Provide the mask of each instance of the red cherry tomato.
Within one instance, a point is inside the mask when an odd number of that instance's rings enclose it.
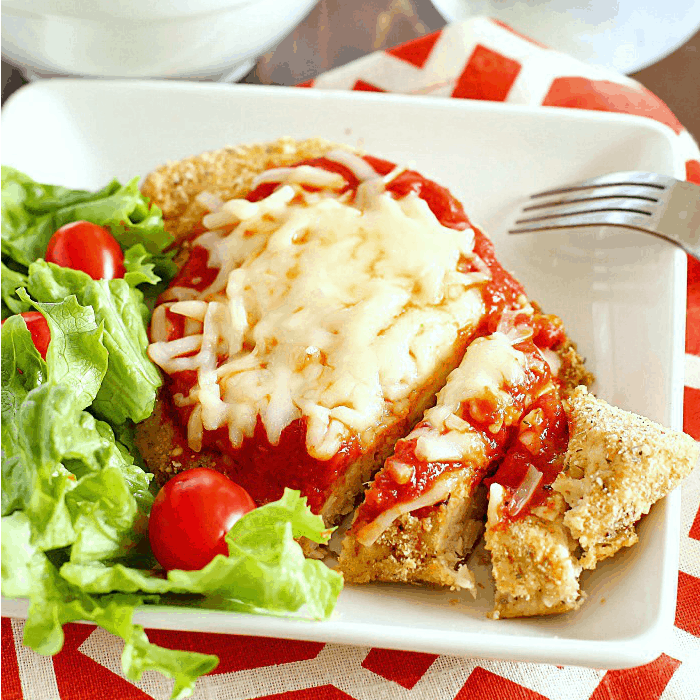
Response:
[[[35,312],[25,312],[20,314],[24,319],[33,341],[36,348],[45,361],[48,347],[51,337],[47,321],[41,313]],[[2,322],[3,325],[7,319],[4,319]]]
[[[229,555],[225,535],[242,516],[257,506],[246,491],[221,473],[207,468],[194,468],[180,473],[166,483],[156,496],[149,519],[149,539],[154,554],[159,562],[166,570],[175,569],[193,570],[200,569],[210,562],[216,554]]]
[[[48,244],[45,259],[60,266],[83,271],[94,279],[105,279],[122,278],[125,273],[123,253],[118,243],[107,229],[86,221],[77,221],[63,226],[54,233]]]

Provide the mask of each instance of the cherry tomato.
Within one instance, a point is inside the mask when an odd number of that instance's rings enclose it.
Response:
[[[45,361],[48,347],[51,337],[47,321],[41,313],[34,311],[32,312],[25,312],[20,314],[24,319],[33,341],[36,348]],[[2,322],[3,325],[7,319],[4,319]]]
[[[210,562],[216,554],[229,555],[225,535],[242,516],[257,506],[246,491],[221,473],[207,468],[194,468],[180,473],[166,483],[156,496],[149,519],[149,539],[154,554],[159,562],[166,570],[175,569],[193,570],[200,569]]]
[[[60,266],[83,271],[94,279],[110,279],[123,277],[125,273],[123,253],[119,244],[107,229],[86,221],[77,221],[63,226],[54,233],[48,244],[45,259]]]

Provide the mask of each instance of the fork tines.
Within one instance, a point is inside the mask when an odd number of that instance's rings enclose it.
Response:
[[[567,186],[531,195],[529,204],[523,208],[521,216],[509,233],[524,233],[585,226],[615,226],[633,229],[660,237],[680,247],[700,261],[700,189],[698,185],[653,173],[623,172],[609,174]]]
[[[522,212],[530,214],[515,220],[516,227],[508,233],[531,232],[559,228],[600,224],[640,227],[647,225],[664,197],[665,192],[676,180],[653,173],[623,172],[598,177],[564,187],[533,194],[529,199],[534,202],[522,208]]]

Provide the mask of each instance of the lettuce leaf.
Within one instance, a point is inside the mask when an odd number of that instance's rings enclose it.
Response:
[[[63,645],[63,623],[87,619],[124,638],[123,668],[128,678],[137,682],[144,670],[155,669],[175,680],[174,698],[191,695],[197,678],[218,664],[215,656],[163,649],[149,643],[142,628],[132,623],[133,610],[149,598],[121,593],[94,596],[60,576],[58,566],[67,560],[86,562],[117,560],[150,567],[154,562],[145,537],[147,517],[153,498],[148,489],[150,476],[137,467],[127,449],[115,440],[112,429],[82,409],[96,394],[106,367],[106,352],[91,312],[71,298],[56,304],[36,304],[51,323],[52,340],[45,364],[36,350],[22,317],[11,318],[2,327],[3,509],[8,501],[13,512],[2,518],[2,594],[30,597],[30,608],[23,641],[42,654],[55,654]],[[16,478],[26,480],[25,487],[5,494]],[[93,368],[85,366],[86,353],[94,356]]]
[[[25,514],[19,510],[10,515],[2,517],[1,527],[2,543],[1,553],[2,583],[2,593],[12,597],[28,597],[31,593],[33,584],[32,565],[37,549],[31,542],[31,525]]]
[[[309,617],[324,619],[331,614],[342,586],[342,576],[317,560],[305,559],[297,539],[304,536],[317,542],[327,542],[329,533],[320,517],[313,514],[298,491],[287,489],[280,500],[257,508],[240,519],[226,536],[230,556],[217,555],[204,569],[193,571],[170,570],[166,579],[153,572],[141,571],[118,564],[111,566],[98,563],[82,565],[72,560],[61,567],[61,576],[88,593],[135,592],[190,594],[197,593],[204,597],[199,600],[188,599],[188,604],[274,614],[296,613],[304,607]]]
[[[24,643],[42,654],[52,655],[60,651],[64,640],[62,628],[64,624],[79,620],[90,621],[124,640],[125,646],[122,655],[122,667],[128,680],[139,682],[143,671],[156,670],[175,681],[172,695],[174,699],[189,697],[192,693],[198,677],[214,669],[219,662],[216,656],[192,652],[185,652],[162,648],[150,643],[142,627],[134,624],[132,619],[135,608],[147,601],[143,596],[117,593],[103,596],[91,596],[62,578],[57,569],[45,554],[36,553],[32,561],[32,591],[29,615],[24,631]]]
[[[35,259],[43,257],[50,238],[59,227],[54,219],[53,214],[65,206],[71,208],[84,202],[108,196],[115,191],[115,182],[97,192],[89,192],[82,190],[69,190],[59,186],[45,185],[36,182],[23,173],[7,166],[2,166],[2,254],[9,257],[17,263],[26,267]]]
[[[0,428],[2,443],[2,516],[8,515],[16,510],[25,508],[28,504],[34,488],[34,476],[32,471],[27,469],[22,459],[19,444],[19,430],[16,419],[19,408],[29,392],[46,380],[47,367],[35,347],[23,318],[16,316],[8,319],[2,326],[1,337],[1,361],[2,383],[1,401],[2,411]]]
[[[62,225],[80,220],[85,220],[108,228],[124,250],[140,242],[150,254],[158,256],[172,243],[172,236],[164,230],[161,209],[151,205],[138,190],[138,177],[123,186],[115,180],[97,192],[67,189],[63,187],[38,183],[16,169],[2,166],[2,253],[27,268],[36,259],[43,258],[50,238]],[[163,256],[161,265],[168,267],[168,257]]]
[[[253,609],[259,609],[274,613],[295,612],[305,605],[310,617],[325,618],[330,615],[342,586],[342,576],[319,561],[305,558],[296,538],[305,536],[317,542],[326,542],[330,534],[319,516],[314,516],[299,492],[286,489],[282,499],[252,511],[238,521],[225,536],[230,551],[228,557],[218,556],[202,569],[197,571],[170,570],[167,577],[175,585],[190,591],[237,600]]]
[[[152,498],[147,486],[151,478],[136,466],[127,449],[119,446],[110,427],[84,411],[96,398],[107,369],[107,351],[102,341],[102,328],[96,325],[92,308],[79,305],[73,296],[64,301],[50,304],[31,302],[47,318],[52,336],[45,363],[40,359],[22,317],[10,318],[2,328],[3,414],[3,470],[3,491],[14,497],[14,503],[4,507],[4,515],[19,507],[23,508],[36,533],[34,543],[45,551],[74,544],[79,557],[86,547],[94,559],[122,555],[134,536],[134,523],[138,512],[148,515]],[[9,482],[16,476],[22,486],[20,491]],[[22,290],[21,297],[29,301],[28,295]]]
[[[217,657],[165,649],[150,644],[142,628],[132,623],[133,610],[140,605],[155,603],[278,615],[301,614],[305,617],[324,618],[331,614],[342,585],[342,577],[318,561],[306,560],[297,539],[303,536],[322,543],[330,536],[319,516],[314,515],[298,492],[286,491],[281,500],[256,509],[240,519],[227,535],[230,556],[218,556],[201,571],[158,572],[145,535],[152,496],[148,488],[150,477],[136,465],[128,447],[117,440],[110,426],[84,410],[87,402],[99,395],[100,378],[106,367],[103,327],[96,324],[91,308],[81,306],[73,296],[56,303],[31,302],[48,318],[53,336],[45,364],[37,353],[22,317],[10,319],[2,329],[3,429],[13,436],[7,446],[11,459],[27,476],[27,486],[14,511],[2,519],[3,554],[2,585],[4,595],[24,595],[30,599],[29,617],[25,629],[25,643],[44,655],[56,653],[63,644],[62,624],[77,620],[91,621],[125,640],[122,665],[126,676],[136,682],[144,670],[157,670],[174,680],[173,698],[186,697],[192,693],[197,678],[216,666]],[[129,426],[123,426],[118,436],[130,445]],[[84,366],[90,356],[94,367]],[[25,291],[20,297],[31,301]]]
[[[16,419],[19,432],[18,446],[19,459],[32,476],[33,490],[24,510],[34,530],[34,544],[44,551],[72,545],[71,557],[79,561],[123,558],[145,535],[145,523],[153,500],[148,487],[151,476],[134,467],[132,457],[118,447],[110,428],[71,402],[72,394],[65,386],[45,383],[29,393],[19,408]]]
[[[26,285],[25,275],[31,263],[44,257],[49,240],[55,231],[65,224],[80,220],[85,220],[107,227],[125,252],[126,279],[130,286],[170,279],[178,271],[172,259],[174,252],[170,247],[174,238],[165,231],[160,208],[150,205],[138,190],[138,177],[123,186],[114,181],[97,192],[91,192],[38,183],[19,171],[3,165],[2,170],[2,317],[27,310],[16,297],[15,290]],[[148,301],[154,302],[155,294]],[[70,293],[78,293],[74,287]]]
[[[102,341],[103,329],[96,324],[94,310],[88,306],[81,306],[77,301],[75,296],[68,296],[65,301],[54,303],[42,303],[32,300],[23,288],[19,293],[20,299],[29,303],[45,317],[52,337],[47,352],[47,363],[51,369],[48,379],[54,385],[64,384],[70,387],[76,404],[82,409],[91,405],[99,390],[108,367],[108,353]]]
[[[124,278],[127,283],[132,287],[136,287],[144,283],[155,285],[159,283],[161,279],[155,272],[155,263],[151,254],[147,252],[143,245],[139,243],[130,247],[124,254],[124,264],[126,271]]]
[[[147,538],[148,517],[153,501],[150,474],[146,473],[133,441],[133,423],[150,416],[161,377],[146,355],[148,307],[175,266],[165,250],[171,238],[163,232],[161,213],[138,194],[135,180],[123,187],[115,182],[95,193],[36,183],[18,171],[2,168],[3,315],[35,309],[45,316],[52,335],[45,362],[40,356],[21,316],[10,317],[2,328],[2,586],[4,595],[29,597],[30,607],[24,642],[42,654],[55,654],[63,644],[62,624],[77,620],[91,621],[125,640],[122,665],[127,678],[137,681],[144,670],[157,670],[174,680],[173,698],[190,696],[197,678],[215,667],[217,657],[156,647],[132,619],[136,606],[155,603],[318,618],[330,616],[342,584],[342,577],[319,562],[305,559],[297,540],[303,536],[322,543],[329,535],[320,517],[314,515],[297,492],[287,491],[281,500],[255,510],[240,519],[227,535],[229,557],[219,555],[201,571],[159,571]],[[41,260],[48,239],[59,226],[80,218],[108,226],[125,250],[125,278],[113,280],[94,280],[82,272],[59,267]]]
[[[66,502],[73,519],[73,524],[76,535],[72,544],[70,556],[71,561],[97,561],[122,557],[139,543],[145,532],[145,517],[139,533],[135,527],[138,506],[118,465],[104,467],[100,472],[85,475],[66,496]]]
[[[116,424],[131,420],[139,423],[152,413],[158,389],[162,382],[160,373],[147,356],[148,338],[146,328],[148,313],[140,290],[130,285],[126,279],[93,280],[87,274],[40,260],[29,265],[28,292],[41,302],[55,302],[74,294],[81,305],[93,310],[96,322],[103,327],[102,341],[108,353],[107,369],[92,407],[102,418]],[[138,249],[133,259],[131,279],[145,280],[156,279],[151,270],[143,261],[143,256]],[[34,304],[41,311],[43,304]]]
[[[91,305],[95,309],[97,318],[104,322],[105,328],[104,342],[109,354],[108,370],[93,406],[94,410],[107,420],[119,425],[128,419],[139,422],[152,415],[158,388],[163,384],[160,372],[148,357],[146,352],[149,342],[146,327],[147,310],[142,302],[143,297],[139,290],[133,288],[123,279],[94,281],[84,288],[80,296],[82,303]]]
[[[149,305],[155,300],[158,284],[176,272],[170,253],[163,252],[172,242],[172,236],[164,231],[161,210],[151,206],[138,190],[136,178],[123,187],[115,181],[96,193],[37,183],[20,171],[2,166],[2,192],[3,314],[26,312],[32,305],[28,297],[17,290],[26,287],[35,301],[42,303],[58,303],[73,295],[81,306],[92,308],[97,326],[103,326],[103,342],[109,357],[107,371],[95,402],[94,411],[113,424],[143,420],[151,414],[161,379],[159,372],[146,355],[149,310],[138,284],[155,287],[149,297]],[[106,226],[125,250],[125,279],[94,281],[83,272],[59,267],[42,260],[49,238],[61,225],[80,219]]]
[[[15,289],[26,286],[27,282],[26,275],[8,267],[4,262],[1,262],[1,289],[2,311],[2,320],[13,314],[19,314],[29,310],[29,306],[24,302],[20,301],[15,295]]]
[[[132,624],[129,636],[125,638],[126,643],[122,656],[122,664],[126,677],[135,682],[139,681],[143,672],[149,670],[157,671],[175,681],[172,695],[173,699],[189,697],[193,692],[197,678],[213,670],[219,663],[217,656],[191,651],[186,652],[166,648],[150,643],[142,627]]]

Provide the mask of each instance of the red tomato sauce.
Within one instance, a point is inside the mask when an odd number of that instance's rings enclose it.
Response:
[[[519,300],[525,293],[521,284],[507,271],[501,265],[496,258],[493,244],[479,229],[475,229],[475,244],[474,251],[490,270],[491,280],[486,283],[483,292],[483,297],[486,309],[486,313],[480,325],[479,335],[488,335],[495,332],[504,310],[520,308]]]
[[[502,417],[500,408],[491,400],[480,398],[463,402],[459,410],[459,417],[469,423],[482,439],[486,453],[485,460],[474,463],[470,461],[426,462],[419,459],[415,451],[418,438],[403,439],[397,443],[394,455],[388,459],[383,469],[378,473],[366,494],[364,502],[359,509],[351,530],[356,531],[377,518],[381,513],[398,504],[410,502],[427,493],[439,477],[447,473],[467,467],[476,472],[475,485],[490,467],[506,454],[507,448],[517,434],[519,421],[509,424],[505,419],[495,433],[489,428]],[[530,339],[514,346],[528,356],[524,383],[503,388],[514,400],[509,410],[519,417],[533,401],[532,397],[540,393],[551,379],[551,372]],[[409,480],[401,484],[396,481],[393,464],[411,466],[412,474]],[[432,508],[427,507],[413,513],[418,517],[426,516]],[[430,423],[425,422],[416,427],[430,427]]]
[[[417,459],[415,452],[417,438],[398,440],[394,454],[386,462],[384,467],[376,476],[371,486],[365,495],[365,500],[360,507],[352,529],[355,531],[365,524],[371,522],[384,512],[397,504],[412,501],[430,488],[438,477],[455,469],[455,462],[437,462],[425,463]],[[407,483],[399,484],[392,473],[392,464],[408,465],[414,469]],[[426,422],[417,427],[428,426]]]
[[[512,520],[525,515],[544,500],[551,491],[551,485],[561,470],[569,438],[568,421],[560,400],[554,393],[548,392],[540,397],[530,406],[530,410],[540,409],[543,418],[541,424],[531,429],[534,439],[529,448],[518,439],[514,441],[492,477],[484,482],[488,486],[496,482],[506,489],[506,506],[501,515],[501,524],[505,525]],[[525,501],[517,507],[512,501],[515,493],[525,481],[531,465],[542,474],[541,481]]]
[[[534,342],[539,348],[546,349],[553,349],[559,347],[564,341],[566,337],[564,326],[560,318],[552,314],[545,315],[537,313],[533,319],[533,338]]]
[[[215,460],[207,465],[223,473],[246,490],[258,505],[277,500],[282,496],[285,487],[301,491],[313,511],[320,512],[333,487],[344,473],[347,466],[360,455],[360,447],[355,439],[346,442],[330,460],[319,460],[310,456],[306,448],[306,425],[303,419],[295,420],[283,430],[278,444],[273,445],[269,442],[263,423],[258,419],[253,436],[245,438],[240,448],[233,448],[229,440],[227,428],[204,432],[203,451]],[[187,443],[185,428],[177,435],[177,446],[182,450],[175,459],[183,469],[196,466],[202,462],[202,453],[193,451]],[[192,408],[170,406],[175,422],[185,427]],[[167,385],[171,394],[176,393],[184,384],[183,378],[178,377],[180,381],[177,391],[174,384]]]
[[[189,257],[169,286],[171,287],[186,287],[194,289],[200,292],[204,290],[212,284],[216,278],[219,269],[208,266],[209,254],[205,248],[195,245],[191,250]]]
[[[306,448],[306,425],[304,420],[296,420],[284,429],[278,445],[271,445],[259,418],[253,437],[244,439],[240,448],[232,448],[226,428],[215,431],[204,431],[203,449],[216,456],[212,466],[226,474],[248,491],[258,504],[280,498],[285,486],[298,489],[306,496],[312,509],[317,513],[346,469],[362,452],[356,439],[350,439],[332,459],[324,461],[311,457]],[[475,228],[475,251],[489,269],[493,278],[484,286],[485,317],[474,337],[490,334],[494,331],[504,310],[519,307],[523,288],[496,260],[491,241]],[[399,199],[413,192],[424,200],[442,225],[461,231],[471,225],[460,203],[443,187],[414,171],[405,170],[387,184],[387,190]],[[428,490],[437,476],[455,467],[455,463],[435,463],[414,469],[414,476],[408,484],[401,486],[389,483],[381,471],[367,497],[373,503],[371,510],[377,514],[392,503],[409,500]],[[189,258],[170,286],[189,287],[203,292],[214,280],[218,270],[208,266],[208,252],[203,247],[194,245]],[[179,441],[182,452],[176,459],[184,466],[201,462],[200,455],[189,448],[186,438],[186,427],[192,407],[176,407],[171,407],[182,430]],[[324,158],[315,158],[295,164],[315,166],[342,175],[348,183],[342,192],[356,189],[360,182],[346,166]],[[166,389],[170,396],[179,393],[187,396],[197,381],[196,371],[175,373],[166,379]],[[268,197],[280,184],[272,182],[261,184],[247,195],[246,199],[254,203]],[[184,332],[184,318],[168,312],[169,339],[181,337]],[[365,159],[381,176],[389,173],[396,167],[393,163],[366,155]],[[503,437],[491,435],[491,442],[499,445],[511,431],[505,428]],[[411,442],[400,441],[396,449],[411,450]],[[464,271],[474,269],[465,260]]]

